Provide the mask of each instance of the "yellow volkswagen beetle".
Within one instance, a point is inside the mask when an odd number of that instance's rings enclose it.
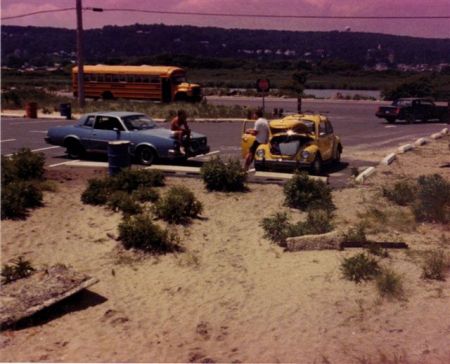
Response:
[[[303,114],[296,114],[287,116],[281,119],[275,119],[270,121],[270,132],[268,144],[261,144],[256,151],[254,162],[256,170],[287,169],[293,169],[308,168],[314,174],[321,174],[323,163],[334,162],[339,163],[343,149],[340,138],[334,134],[333,127],[327,117],[319,114],[307,113]],[[252,121],[245,121],[243,127],[243,133],[241,147],[243,158],[247,153],[255,138],[253,135],[246,133],[247,128]]]

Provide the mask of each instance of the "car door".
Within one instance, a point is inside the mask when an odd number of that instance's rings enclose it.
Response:
[[[255,136],[251,134],[246,132],[249,129],[253,129],[254,127],[254,121],[248,120],[247,120],[243,122],[243,128],[241,140],[241,154],[244,159],[246,155],[247,155],[250,149],[250,148],[255,140]]]
[[[117,117],[100,115],[96,119],[92,133],[91,142],[91,150],[106,152],[108,146],[108,142],[115,140],[121,139],[121,133],[125,130],[120,120]]]
[[[321,120],[319,124],[319,130],[318,141],[319,149],[321,154],[322,160],[329,160],[332,158],[333,154],[334,136],[332,127],[328,120]]]

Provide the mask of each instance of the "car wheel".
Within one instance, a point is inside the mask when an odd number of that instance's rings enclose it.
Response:
[[[69,158],[72,159],[76,159],[80,158],[83,154],[84,150],[82,146],[79,141],[72,139],[70,139],[65,142],[66,150],[66,152]]]
[[[321,155],[317,155],[312,164],[310,170],[311,168],[311,173],[314,175],[320,175],[322,171],[322,160],[320,156]]]
[[[155,162],[156,158],[156,154],[154,150],[150,147],[146,146],[143,146],[138,149],[137,154],[138,163],[149,166],[153,164]]]
[[[407,123],[411,123],[415,122],[415,116],[412,114],[408,114],[406,117],[406,121]]]
[[[105,100],[113,100],[114,98],[113,94],[109,91],[106,91],[102,93],[102,99]]]
[[[341,160],[341,148],[338,146],[334,160],[333,160],[335,164],[339,164]]]
[[[394,117],[388,117],[386,118],[387,122],[387,123],[391,124],[395,122],[396,118]]]

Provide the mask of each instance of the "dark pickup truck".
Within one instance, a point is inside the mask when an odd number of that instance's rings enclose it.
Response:
[[[375,114],[377,117],[386,119],[388,123],[393,123],[397,120],[404,120],[410,123],[419,120],[425,122],[429,120],[433,120],[448,121],[449,114],[449,110],[448,106],[438,106],[434,104],[434,102],[428,99],[418,98],[403,98],[393,101],[392,106],[380,106]]]

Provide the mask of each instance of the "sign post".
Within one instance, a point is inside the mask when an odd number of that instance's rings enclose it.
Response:
[[[264,113],[265,111],[265,95],[270,89],[270,83],[268,79],[258,79],[256,83],[256,87],[257,91],[262,93],[262,107]]]

